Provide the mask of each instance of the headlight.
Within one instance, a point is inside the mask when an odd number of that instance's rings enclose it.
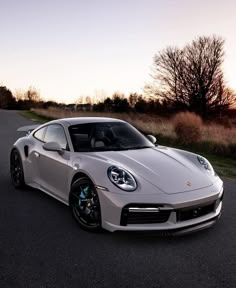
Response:
[[[209,161],[205,158],[201,156],[198,155],[197,157],[199,162],[210,174],[214,176],[215,174],[216,176],[216,174],[212,166]]]
[[[120,167],[114,166],[110,166],[107,172],[109,178],[112,183],[121,189],[127,191],[132,191],[136,190],[137,186],[137,184],[135,178],[133,177],[131,173],[130,173],[126,170]]]

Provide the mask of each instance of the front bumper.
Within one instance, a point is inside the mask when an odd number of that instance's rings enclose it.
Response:
[[[124,195],[112,193],[108,191],[99,191],[99,195],[102,213],[102,224],[103,228],[111,232],[118,231],[156,231],[165,232],[178,235],[204,229],[214,225],[220,216],[222,208],[223,188],[221,179],[210,187],[186,193],[181,193],[173,195],[161,194],[163,195],[146,195],[142,194],[138,195],[133,195],[128,193]],[[151,208],[157,207],[161,210],[169,211],[169,214],[164,213],[161,218],[161,221],[140,221],[140,223],[133,221],[124,221],[124,210],[127,206],[131,208],[129,213],[136,212],[133,208],[142,207],[149,207],[149,203]],[[180,217],[179,211],[184,211],[187,210],[188,217],[184,213],[185,217]],[[207,205],[212,206],[209,211],[205,209]],[[198,212],[205,210],[205,213]],[[140,212],[145,213],[141,209]],[[149,218],[150,213],[146,218]]]

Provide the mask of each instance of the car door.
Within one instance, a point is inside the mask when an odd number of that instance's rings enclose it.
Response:
[[[44,136],[47,128],[47,126],[44,126],[36,131],[33,135],[33,137],[32,141],[29,141],[28,150],[28,155],[26,163],[25,162],[27,172],[26,175],[27,176],[26,183],[30,185],[37,188],[40,186],[41,181],[38,164],[39,151],[41,151],[43,143]]]
[[[64,153],[60,155],[58,152],[52,151],[47,151],[43,148],[43,144],[38,148],[37,162],[38,169],[40,176],[40,186],[45,190],[64,201],[67,201],[68,195],[68,178],[70,168],[68,164],[70,157],[70,153],[68,148],[68,144],[63,126],[59,124],[52,124],[47,126],[44,138],[44,143],[53,142],[57,142],[62,148]]]

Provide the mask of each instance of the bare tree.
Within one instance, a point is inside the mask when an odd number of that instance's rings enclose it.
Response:
[[[76,101],[75,100],[76,105],[79,105],[84,104],[85,100],[85,96],[81,95],[81,97],[80,95]]]
[[[154,62],[152,74],[153,79],[153,83],[146,85],[145,90],[146,94],[164,99],[173,103],[175,106],[197,112],[205,118],[208,113],[222,108],[226,108],[233,104],[236,99],[233,91],[226,87],[223,75],[222,66],[224,55],[223,47],[225,41],[220,37],[215,36],[209,37],[203,36],[193,41],[182,49],[175,47],[168,47],[154,56]]]
[[[40,93],[33,87],[31,85],[28,90],[24,93],[24,100],[31,101],[29,102],[35,103],[41,101]]]
[[[14,96],[16,99],[16,101],[23,100],[25,99],[25,92],[21,89],[16,89],[14,95]]]
[[[86,96],[85,100],[85,104],[90,104],[91,105],[92,104],[92,100],[90,96]]]
[[[136,93],[131,93],[129,96],[128,100],[131,107],[132,108],[134,108],[136,103],[137,103],[139,98],[141,95],[139,95]]]

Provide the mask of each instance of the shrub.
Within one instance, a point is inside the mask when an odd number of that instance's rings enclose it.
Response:
[[[195,114],[195,113],[186,112],[183,112],[176,114],[173,119],[173,122],[174,130],[178,139],[179,143],[184,144],[190,144],[199,141],[201,138],[201,131],[202,121],[201,117]]]
[[[220,124],[224,126],[224,128],[229,128],[230,130],[233,126],[231,119],[229,117],[225,116],[226,117],[222,117],[221,120]]]

